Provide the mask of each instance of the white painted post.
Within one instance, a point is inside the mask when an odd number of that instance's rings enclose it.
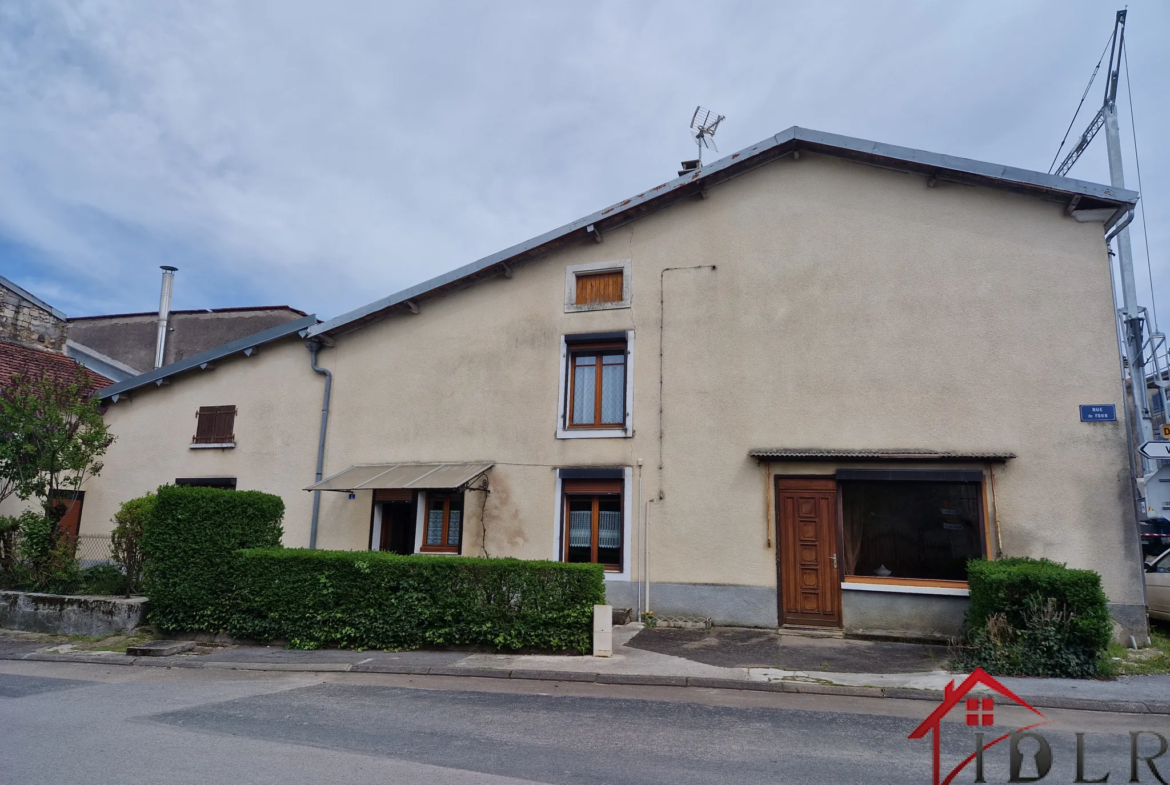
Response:
[[[593,617],[593,657],[612,657],[612,605],[595,605]]]

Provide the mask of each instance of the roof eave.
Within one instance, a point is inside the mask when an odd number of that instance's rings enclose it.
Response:
[[[1115,220],[1136,202],[1139,194],[1123,189],[1037,172],[801,128],[795,126],[694,171],[553,230],[326,321],[310,329],[311,336],[352,331],[426,295],[433,295],[506,272],[506,267],[520,264],[564,246],[615,230],[628,223],[793,152],[805,150],[950,181],[980,185],[1051,199],[1087,198],[1116,208]]]
[[[144,373],[122,382],[95,391],[94,396],[102,400],[121,395],[151,383],[159,383],[163,380],[237,353],[296,334],[307,335],[307,329],[318,322],[313,314],[230,342],[181,360]]]

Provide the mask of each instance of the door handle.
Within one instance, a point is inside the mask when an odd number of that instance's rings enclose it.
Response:
[[[837,556],[835,553],[831,555],[832,565],[833,569],[836,570],[837,568]]]

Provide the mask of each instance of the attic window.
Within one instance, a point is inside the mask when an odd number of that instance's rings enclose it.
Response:
[[[595,263],[568,266],[566,270],[565,305],[565,313],[574,312],[626,308],[630,307],[631,289],[630,260]]]
[[[605,271],[598,273],[581,273],[577,275],[576,286],[576,305],[585,305],[620,302],[622,298],[624,273],[621,269],[614,271]]]
[[[234,428],[234,421],[237,411],[234,405],[200,407],[197,413],[197,429],[192,441],[192,447],[234,447],[235,443]]]

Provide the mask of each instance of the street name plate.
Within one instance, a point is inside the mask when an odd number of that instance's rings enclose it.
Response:
[[[1096,405],[1080,405],[1080,420],[1083,422],[1109,422],[1116,421],[1116,408],[1114,404],[1100,404]]]

